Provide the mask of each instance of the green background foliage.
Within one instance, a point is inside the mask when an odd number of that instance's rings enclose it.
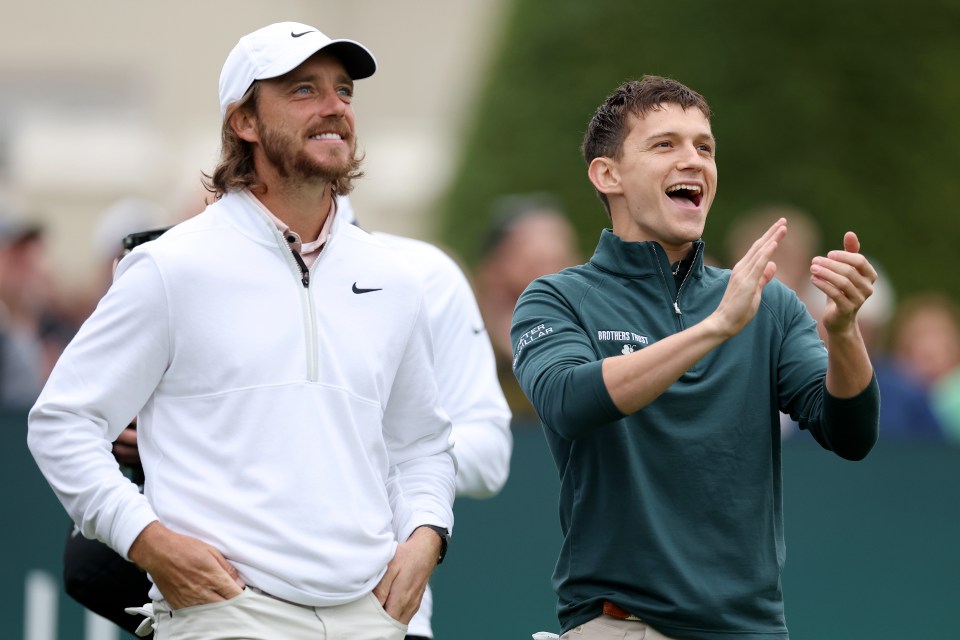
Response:
[[[953,276],[960,264],[955,243],[960,234],[960,188],[955,163],[960,145],[960,0],[811,0],[801,3],[689,0],[662,2],[616,0],[515,0],[478,103],[452,187],[440,207],[441,239],[470,263],[476,260],[496,197],[511,193],[549,191],[560,197],[578,230],[584,252],[589,255],[608,220],[587,179],[579,148],[585,126],[598,104],[620,83],[647,73],[673,77],[704,94],[713,109],[713,128],[718,141],[719,190],[705,233],[709,253],[724,261],[723,236],[735,216],[765,204],[791,204],[807,211],[821,223],[828,249],[840,246],[844,230],[857,230],[864,252],[883,267],[899,295],[933,287],[960,298],[960,282]]]

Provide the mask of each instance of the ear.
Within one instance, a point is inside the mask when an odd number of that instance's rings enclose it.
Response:
[[[228,117],[228,123],[238,137],[247,142],[259,142],[257,122],[256,117],[249,109],[241,108],[236,108]]]
[[[593,159],[588,168],[588,176],[591,182],[597,191],[606,195],[617,194],[622,194],[623,192],[617,163],[613,159],[601,156]]]

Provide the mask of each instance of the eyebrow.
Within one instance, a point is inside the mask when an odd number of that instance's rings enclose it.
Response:
[[[674,139],[684,137],[684,135],[677,132],[668,130],[654,133],[646,137],[643,141],[645,143],[651,142],[660,138],[670,138]],[[699,133],[693,136],[693,139],[699,141],[708,141],[713,144],[716,144],[716,138],[710,133]]]

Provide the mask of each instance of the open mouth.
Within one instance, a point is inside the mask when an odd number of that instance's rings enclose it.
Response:
[[[701,186],[693,184],[681,183],[668,188],[665,192],[668,197],[679,205],[685,207],[699,207],[703,197]]]

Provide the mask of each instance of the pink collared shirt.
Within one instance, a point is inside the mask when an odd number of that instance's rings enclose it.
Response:
[[[331,204],[330,210],[317,238],[312,241],[304,243],[298,234],[292,231],[289,226],[274,214],[257,199],[255,195],[247,191],[257,205],[273,220],[281,234],[287,241],[293,251],[298,252],[308,268],[316,261],[329,235],[336,212],[335,199]]]

